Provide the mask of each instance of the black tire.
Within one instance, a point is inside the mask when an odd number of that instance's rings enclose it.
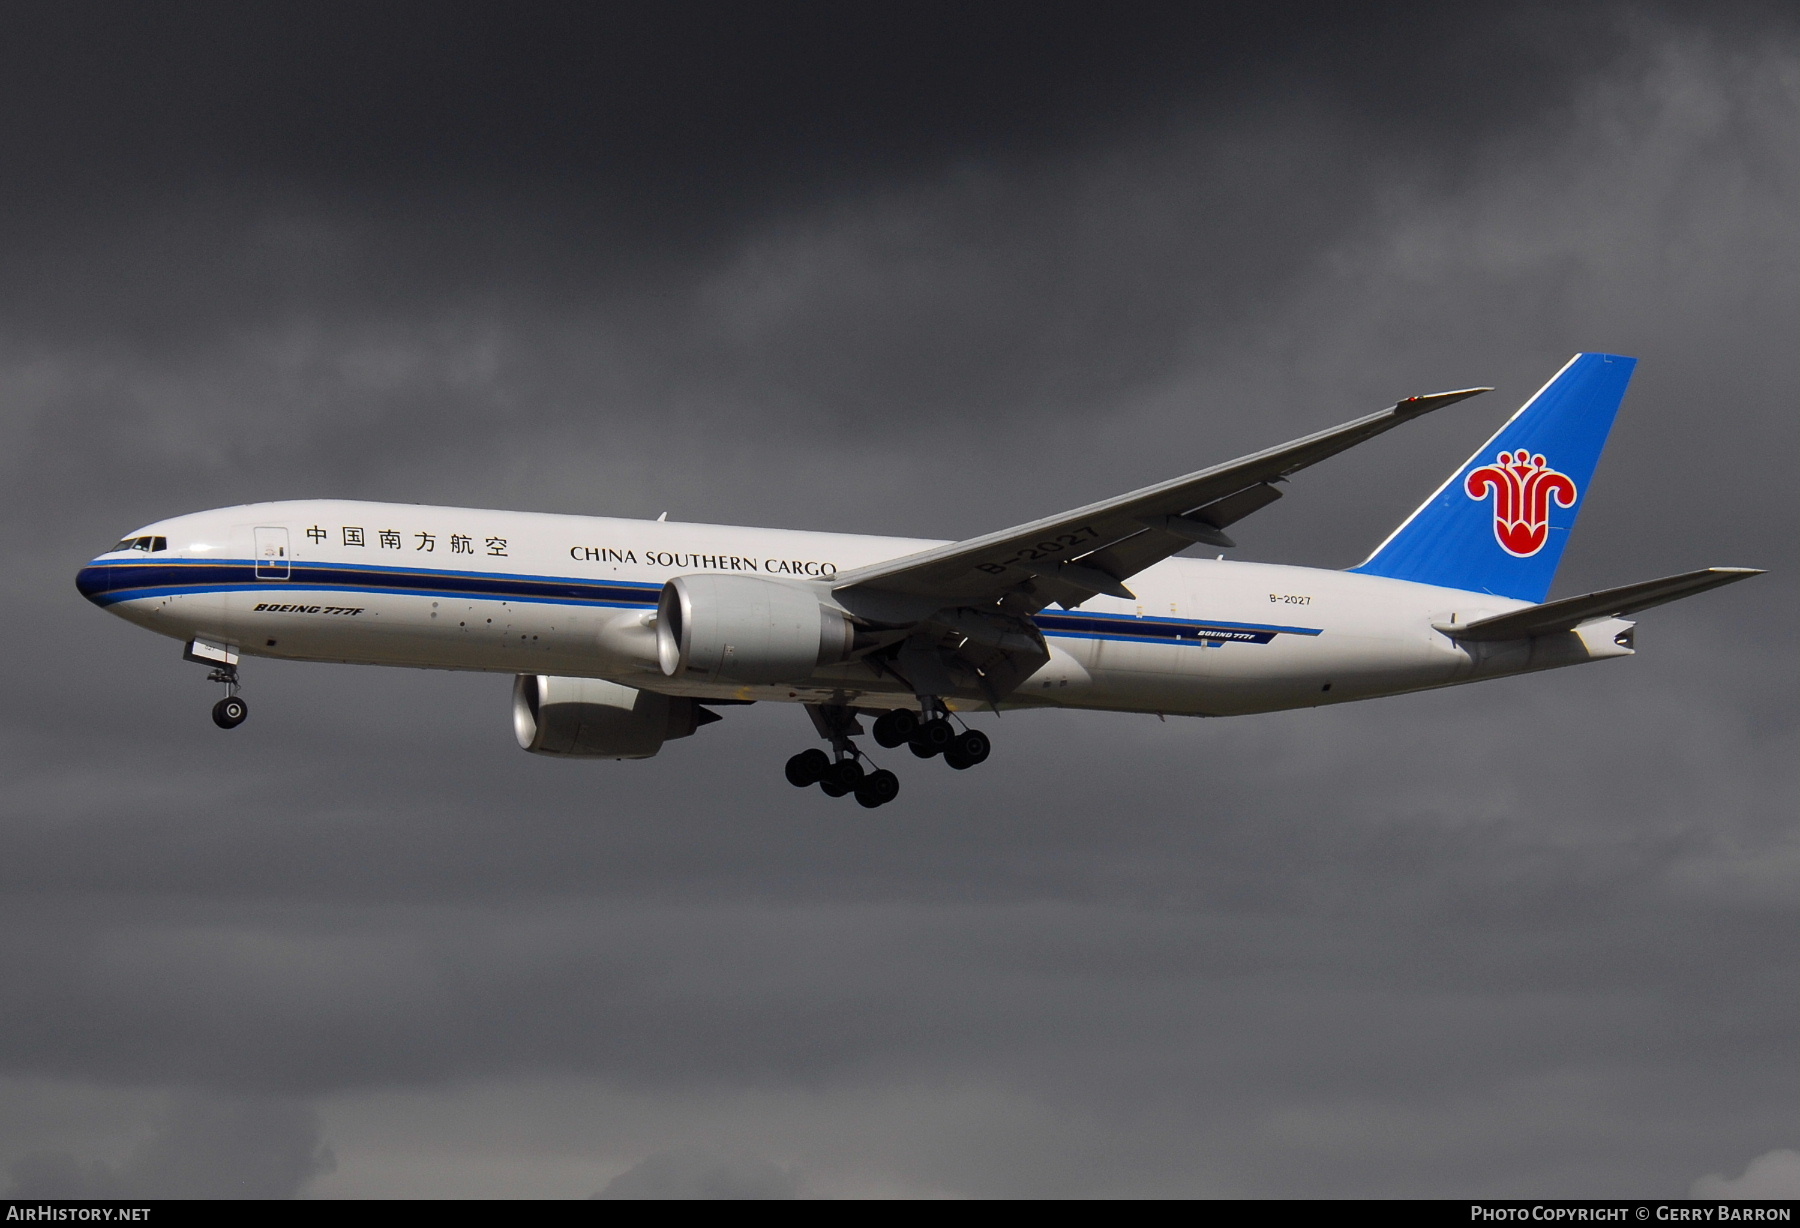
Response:
[[[815,748],[795,754],[787,761],[785,772],[787,781],[796,787],[804,788],[819,782],[827,770],[833,765],[824,751]]]
[[[929,757],[947,750],[956,737],[956,730],[946,718],[939,717],[923,723],[914,731],[909,742],[915,753],[922,757]]]
[[[946,752],[946,761],[950,761],[953,754],[955,758],[952,766],[962,769],[979,764],[987,759],[991,752],[991,741],[981,730],[969,729],[959,734],[952,743],[950,750]]]
[[[231,696],[218,701],[212,708],[212,718],[215,724],[222,729],[232,729],[242,724],[247,717],[248,711],[246,702],[241,697]]]
[[[885,769],[881,769],[869,774],[855,790],[855,796],[858,803],[866,808],[875,808],[894,800],[899,791],[899,779],[894,773]]]
[[[864,770],[860,762],[854,759],[844,759],[832,765],[822,779],[836,786],[840,791],[832,796],[841,796],[855,791],[861,784],[865,778]]]
[[[851,791],[828,779],[824,779],[819,782],[820,787],[827,796],[836,798],[845,796]]]
[[[918,716],[909,709],[897,709],[886,712],[874,722],[873,735],[878,744],[885,748],[892,749],[906,743],[918,726]]]

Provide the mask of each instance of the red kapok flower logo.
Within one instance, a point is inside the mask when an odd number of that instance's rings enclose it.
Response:
[[[1469,497],[1478,501],[1494,494],[1494,535],[1501,547],[1515,557],[1530,557],[1543,549],[1548,537],[1550,503],[1553,498],[1560,507],[1573,507],[1578,494],[1576,484],[1566,475],[1548,467],[1543,454],[1533,455],[1521,448],[1515,452],[1500,451],[1494,464],[1479,467],[1470,472],[1464,486]]]

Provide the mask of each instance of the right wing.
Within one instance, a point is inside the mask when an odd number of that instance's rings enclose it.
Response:
[[[1073,607],[1099,593],[1130,599],[1124,580],[1192,544],[1233,545],[1222,529],[1281,496],[1273,483],[1424,414],[1491,389],[1475,388],[1408,398],[1383,411],[1230,462],[1026,524],[839,574],[832,589],[848,608],[907,610],[990,606],[1012,597],[1004,609],[1028,615],[1054,602]]]
[[[1526,638],[1569,631],[1583,623],[1605,618],[1620,617],[1764,573],[1758,568],[1709,568],[1550,602],[1465,624],[1434,624],[1435,628],[1454,639],[1468,641],[1494,641]]]

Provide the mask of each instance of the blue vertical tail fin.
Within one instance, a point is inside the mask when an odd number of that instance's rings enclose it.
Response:
[[[1353,572],[1542,602],[1546,597],[1636,363],[1634,358],[1602,354],[1578,354]]]

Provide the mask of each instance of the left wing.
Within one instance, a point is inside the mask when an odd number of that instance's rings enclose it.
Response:
[[[1491,389],[1475,388],[1408,398],[1383,411],[1230,462],[1037,521],[840,574],[832,589],[850,610],[867,609],[877,621],[911,621],[947,607],[980,607],[998,603],[1008,613],[1029,615],[1055,602],[1071,608],[1101,593],[1130,599],[1124,580],[1192,544],[1233,545],[1222,529],[1281,496],[1272,483],[1424,414]]]

